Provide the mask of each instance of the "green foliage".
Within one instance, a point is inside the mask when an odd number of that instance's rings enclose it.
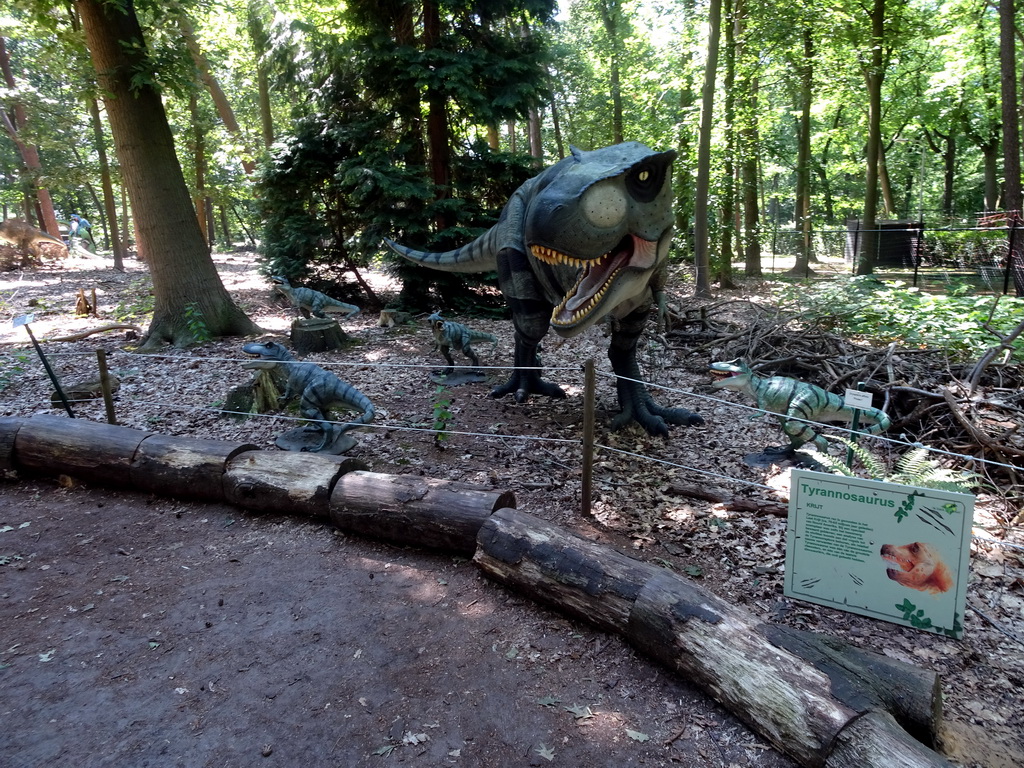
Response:
[[[448,389],[443,385],[439,385],[435,391],[436,398],[433,407],[433,419],[432,428],[435,432],[434,441],[436,447],[443,448],[445,442],[450,436],[447,431],[453,415],[450,409],[452,401]]]
[[[11,352],[4,354],[0,366],[0,393],[10,386],[14,379],[25,371],[25,367],[30,357],[29,353],[24,350],[15,350]]]
[[[935,459],[930,458],[930,451],[925,446],[915,446],[896,460],[891,472],[884,460],[869,451],[862,445],[846,437],[838,436],[831,438],[846,446],[860,463],[868,478],[892,483],[960,493],[969,493],[982,482],[981,476],[973,472],[962,470],[956,470],[941,466]],[[824,467],[835,474],[853,477],[858,475],[839,458],[826,454],[819,454],[816,458]]]
[[[136,279],[129,282],[133,290],[128,294],[133,296],[135,300],[122,299],[113,310],[113,317],[119,321],[140,323],[154,312],[155,297],[152,292],[150,282],[146,279]]]
[[[972,294],[967,286],[956,287],[944,294],[929,294],[899,282],[882,282],[870,275],[810,284],[785,284],[776,290],[776,297],[789,310],[795,313],[803,324],[821,326],[828,331],[879,343],[897,341],[906,346],[941,347],[956,359],[965,360],[977,357],[995,342],[994,333],[1006,334],[1017,326],[1024,311],[1024,299]],[[1024,361],[1024,349],[1018,344],[1011,355],[1016,362]]]
[[[308,29],[303,31],[314,44],[307,71],[293,74],[309,82],[309,100],[296,104],[294,131],[276,146],[259,184],[266,222],[262,259],[266,273],[282,274],[322,289],[342,270],[364,266],[382,255],[406,285],[400,302],[410,310],[451,303],[467,295],[466,286],[482,283],[481,277],[439,272],[412,265],[388,253],[381,240],[387,236],[419,249],[444,250],[462,245],[489,227],[514,189],[534,172],[522,158],[491,151],[484,142],[474,141],[468,127],[519,118],[543,96],[543,36],[524,37],[480,22],[476,13],[461,14],[458,3],[445,4],[440,38],[433,47],[422,47],[419,40],[396,41],[392,11],[370,2],[352,2],[348,8],[349,31],[343,38]],[[433,94],[432,111],[440,98],[447,113],[448,154],[443,158],[450,170],[450,188],[436,189],[431,180],[423,118],[427,106],[421,94]],[[502,6],[504,12],[551,10],[552,2],[512,3]],[[301,43],[294,34],[286,39],[290,50]]]
[[[184,308],[185,322],[196,343],[209,343],[213,338],[205,319],[202,310],[196,302],[189,302]]]

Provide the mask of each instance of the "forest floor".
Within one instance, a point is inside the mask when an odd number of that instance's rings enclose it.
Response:
[[[13,477],[0,484],[0,758],[4,766],[362,766],[663,765],[780,767],[793,764],[696,687],[638,655],[620,639],[559,615],[484,579],[469,561],[353,538],[319,522],[86,485],[75,478]],[[601,424],[598,442],[622,452],[598,451],[592,517],[580,514],[581,361],[592,357],[605,370],[607,340],[599,327],[570,342],[545,341],[544,364],[569,395],[565,400],[495,401],[486,394],[508,372],[485,368],[489,381],[440,390],[429,376],[443,362],[423,321],[384,328],[368,310],[343,326],[353,343],[342,350],[310,357],[369,395],[378,413],[350,453],[378,472],[422,474],[513,491],[520,509],[698,580],[704,587],[766,620],[821,632],[942,674],[945,705],[940,749],[959,765],[1002,768],[1024,764],[1020,703],[1024,690],[1024,532],[1007,524],[1002,500],[978,497],[976,529],[1015,546],[974,544],[962,641],[787,599],[782,593],[786,517],[762,512],[739,512],[679,491],[694,485],[778,508],[789,498],[787,469],[750,467],[742,456],[781,439],[776,425],[711,396],[707,354],[699,358],[653,336],[640,354],[646,377],[668,388],[657,399],[701,411],[707,424],[654,439],[635,429],[610,434]],[[68,342],[42,341],[62,382],[96,378],[96,349],[103,349],[120,384],[116,405],[119,424],[149,431],[256,444],[267,450],[292,423],[267,414],[242,421],[218,413],[229,389],[250,379],[237,338],[154,355],[135,355],[123,329]],[[146,266],[131,260],[122,274],[100,258],[76,256],[30,271],[0,273],[0,417],[62,413],[50,405],[51,386],[16,317],[32,312],[35,337],[48,340],[132,317],[150,302]],[[274,297],[249,252],[215,256],[226,286],[240,305],[271,337],[286,343],[292,312]],[[509,321],[454,318],[498,337],[497,350],[477,345],[484,366],[509,364],[513,344]],[[599,374],[598,413],[601,418],[616,410],[613,380]],[[75,317],[78,290],[97,295],[98,317]],[[74,404],[76,417],[105,421],[103,401]],[[756,302],[760,285],[750,284],[728,295]],[[444,441],[430,429],[446,408]],[[387,280],[374,275],[376,289],[387,296]],[[682,285],[672,302],[690,302]]]

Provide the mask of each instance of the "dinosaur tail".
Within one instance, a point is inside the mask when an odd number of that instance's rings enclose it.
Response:
[[[875,422],[868,426],[862,424],[857,428],[862,432],[871,435],[877,435],[887,430],[891,424],[889,417],[882,411],[875,409],[861,411],[861,417]]]
[[[476,239],[462,247],[447,252],[431,252],[415,250],[399,244],[387,238],[383,240],[394,252],[414,262],[433,269],[452,272],[482,272],[497,270],[498,234],[496,227],[492,228]]]

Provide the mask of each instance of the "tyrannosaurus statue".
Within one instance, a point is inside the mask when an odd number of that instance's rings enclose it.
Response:
[[[758,408],[776,415],[790,442],[789,446],[771,449],[766,452],[790,455],[806,443],[813,442],[823,453],[827,448],[827,442],[808,422],[852,421],[854,409],[846,405],[841,397],[815,385],[785,376],[760,377],[745,364],[738,361],[713,362],[709,368],[716,379],[712,387],[745,393],[756,401]],[[871,435],[879,434],[890,426],[890,420],[884,412],[875,408],[859,409],[860,418],[872,423],[861,431]]]
[[[296,396],[300,396],[300,414],[312,422],[306,429],[322,433],[322,438],[318,445],[307,450],[318,452],[329,448],[344,432],[368,423],[373,420],[375,413],[374,406],[362,392],[336,376],[313,363],[296,361],[287,348],[277,342],[270,341],[261,343],[254,342],[243,345],[243,352],[261,359],[244,363],[243,368],[258,369],[269,369],[280,366],[287,373],[287,384],[281,399],[285,402]],[[362,412],[360,416],[346,423],[338,425],[329,421],[329,410],[335,406]]]
[[[272,276],[271,279],[276,289],[291,301],[297,312],[308,318],[311,315],[318,318],[325,318],[328,313],[345,313],[345,319],[349,319],[360,313],[360,307],[334,299],[319,291],[305,287],[292,287],[288,278],[281,276]]]
[[[652,304],[664,286],[672,222],[671,168],[676,152],[656,152],[634,141],[591,151],[572,150],[572,154],[521,185],[506,204],[496,225],[468,245],[443,253],[419,252],[386,239],[387,246],[412,261],[435,269],[459,272],[498,271],[498,284],[511,310],[515,331],[515,369],[509,381],[491,391],[493,398],[512,394],[522,403],[533,393],[565,398],[562,388],[541,378],[538,346],[550,327],[562,337],[576,336],[605,318],[613,321],[608,355],[616,375],[620,412],[611,425],[615,429],[635,420],[651,434],[667,435],[668,424],[691,425],[704,422],[700,415],[681,408],[667,408],[656,404],[643,383],[636,357],[636,346]]]

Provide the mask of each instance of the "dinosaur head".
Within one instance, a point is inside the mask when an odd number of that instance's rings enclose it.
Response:
[[[242,368],[249,369],[266,369],[274,367],[280,361],[287,361],[295,359],[285,346],[277,342],[269,341],[265,342],[251,342],[243,345],[242,350],[246,354],[260,359],[242,363]]]
[[[578,269],[577,279],[552,312],[551,327],[562,336],[576,335],[619,308],[619,316],[648,301],[649,285],[666,263],[673,219],[672,211],[671,170],[675,151],[658,153],[634,141],[587,152],[573,148],[571,155],[538,178],[538,190],[525,215],[524,240],[533,256],[544,264]]]
[[[290,287],[290,281],[286,277],[278,275],[270,276],[270,281],[275,285],[285,287]]]
[[[729,361],[712,362],[709,367],[710,372],[716,379],[712,385],[715,389],[745,390],[749,385],[752,372],[750,368],[737,358],[736,360]]]

